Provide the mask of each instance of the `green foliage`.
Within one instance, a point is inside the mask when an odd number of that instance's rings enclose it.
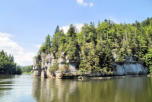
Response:
[[[1,51],[0,52],[0,74],[21,74],[21,70],[19,66],[18,67],[14,61],[14,57],[10,55],[7,55],[3,50]]]
[[[144,65],[150,69],[150,72],[152,72],[152,50],[151,52],[152,46],[152,18],[148,18],[142,22],[140,22],[136,21],[135,23],[131,24],[116,24],[112,21],[110,20],[106,20],[102,23],[98,23],[97,27],[92,23],[83,25],[81,32],[76,32],[75,26],[71,25],[68,31],[65,35],[62,30],[59,29],[58,25],[52,38],[50,42],[50,40],[49,35],[46,39],[46,42],[44,43],[40,49],[40,52],[43,52],[47,54],[52,52],[56,59],[60,57],[61,57],[63,51],[64,52],[64,56],[70,61],[68,62],[76,63],[79,70],[79,71],[84,73],[87,72],[102,72],[109,73],[111,74],[114,69],[114,63],[117,63],[122,64],[125,62],[126,58],[131,57],[137,62],[144,62]],[[56,70],[58,66],[54,66],[51,70]]]
[[[53,73],[58,70],[58,64],[56,60],[54,64],[53,65],[53,66],[50,67],[49,70],[52,74]]]
[[[31,73],[33,69],[33,65],[29,65],[31,66],[26,66],[22,67],[22,72],[25,73]]]
[[[88,43],[91,42],[97,43],[96,42],[96,40],[97,36],[95,27],[93,23],[89,24],[91,25],[86,24],[83,26],[82,31],[83,36],[82,36],[84,41]]]
[[[18,66],[17,65],[15,74],[22,74],[22,70],[20,66]]]
[[[44,53],[49,54],[50,53],[51,45],[50,35],[48,35],[45,40],[45,42],[40,48],[39,53]]]
[[[77,36],[75,28],[73,25],[70,25],[70,27],[67,33],[67,41],[66,39],[67,43],[65,44],[66,46],[64,47],[66,47],[64,51],[65,51],[66,55],[67,55],[69,60],[71,61],[69,62],[79,62],[79,51],[80,49],[79,48]]]
[[[55,32],[57,33],[54,34],[51,42],[52,42],[51,52],[55,55],[56,58],[58,58],[58,57],[61,51],[62,53],[65,48],[66,39],[65,35],[62,30],[61,31],[57,25],[56,31]]]
[[[152,49],[149,49],[147,54],[144,56],[144,60],[146,64],[146,66],[148,66],[150,70],[149,70],[151,74],[152,72]]]

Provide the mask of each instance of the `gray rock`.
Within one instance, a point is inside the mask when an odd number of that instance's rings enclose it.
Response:
[[[76,67],[76,63],[69,63],[69,69],[70,73],[76,74],[78,71]]]
[[[126,64],[126,63],[122,65],[116,65],[116,71],[114,71],[114,75],[133,75],[146,74],[148,73],[148,69],[144,67],[144,66],[138,63],[134,64]]]

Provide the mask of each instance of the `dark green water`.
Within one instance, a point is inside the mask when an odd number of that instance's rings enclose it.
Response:
[[[91,80],[87,81],[67,80],[60,80],[45,79],[33,78],[32,75],[22,75],[20,76],[12,76],[6,77],[4,76],[0,76],[0,102],[152,102],[152,78],[143,77],[129,77],[116,79],[104,80]]]

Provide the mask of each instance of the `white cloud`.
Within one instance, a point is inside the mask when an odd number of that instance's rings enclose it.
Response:
[[[35,54],[34,52],[25,52],[23,47],[22,47],[16,42],[11,39],[12,37],[12,35],[7,33],[1,33],[0,31],[0,50],[3,50],[9,54],[13,55],[16,63],[22,65],[27,65],[32,64],[33,60],[33,58]]]
[[[41,44],[38,44],[34,45],[34,47],[39,48],[41,47]]]
[[[73,24],[73,26],[75,26],[77,32],[80,32],[82,27],[83,27],[83,24]],[[65,32],[63,33],[67,33],[67,32],[70,26],[69,25],[65,25],[67,26],[63,26],[59,28],[61,29]]]
[[[63,33],[67,33],[68,29],[69,29],[69,25],[65,26],[60,27],[60,29],[61,29],[65,32]]]
[[[94,6],[94,3],[92,2],[86,2],[83,0],[77,0],[77,3],[85,7],[87,6],[92,7]]]

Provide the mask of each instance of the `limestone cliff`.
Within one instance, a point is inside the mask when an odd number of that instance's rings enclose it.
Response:
[[[142,63],[136,62],[135,59],[134,61],[132,57],[129,57],[125,59],[127,60],[123,63],[125,64],[119,65],[121,64],[116,64],[116,70],[114,71],[114,75],[134,75],[147,74],[148,73],[148,69],[145,67],[144,67]]]
[[[43,54],[39,55],[36,57],[34,57],[33,68],[34,72],[34,76],[40,76],[44,78],[48,77],[57,78],[71,77],[75,77],[80,76],[78,73],[77,63],[76,62],[72,62],[68,60],[64,53],[61,54],[62,57],[59,57],[57,60],[52,53],[50,54]],[[143,66],[142,64],[135,61],[134,61],[132,57],[128,57],[124,63],[122,64],[115,64],[115,69],[112,73],[112,75],[133,75],[146,74],[148,73],[148,69]],[[107,74],[99,73],[99,72],[97,73],[91,73],[85,74],[83,75],[92,76],[102,76]]]
[[[65,57],[63,52],[62,55],[62,57],[59,57],[57,60],[52,53],[50,54],[46,54],[48,55],[44,54],[38,55],[40,57],[34,57],[33,69],[34,71],[34,76],[48,77],[52,77],[61,78],[65,76],[73,76],[77,75],[78,69],[77,71],[76,65],[77,67],[77,63],[73,62],[71,62],[67,59],[66,55]]]

